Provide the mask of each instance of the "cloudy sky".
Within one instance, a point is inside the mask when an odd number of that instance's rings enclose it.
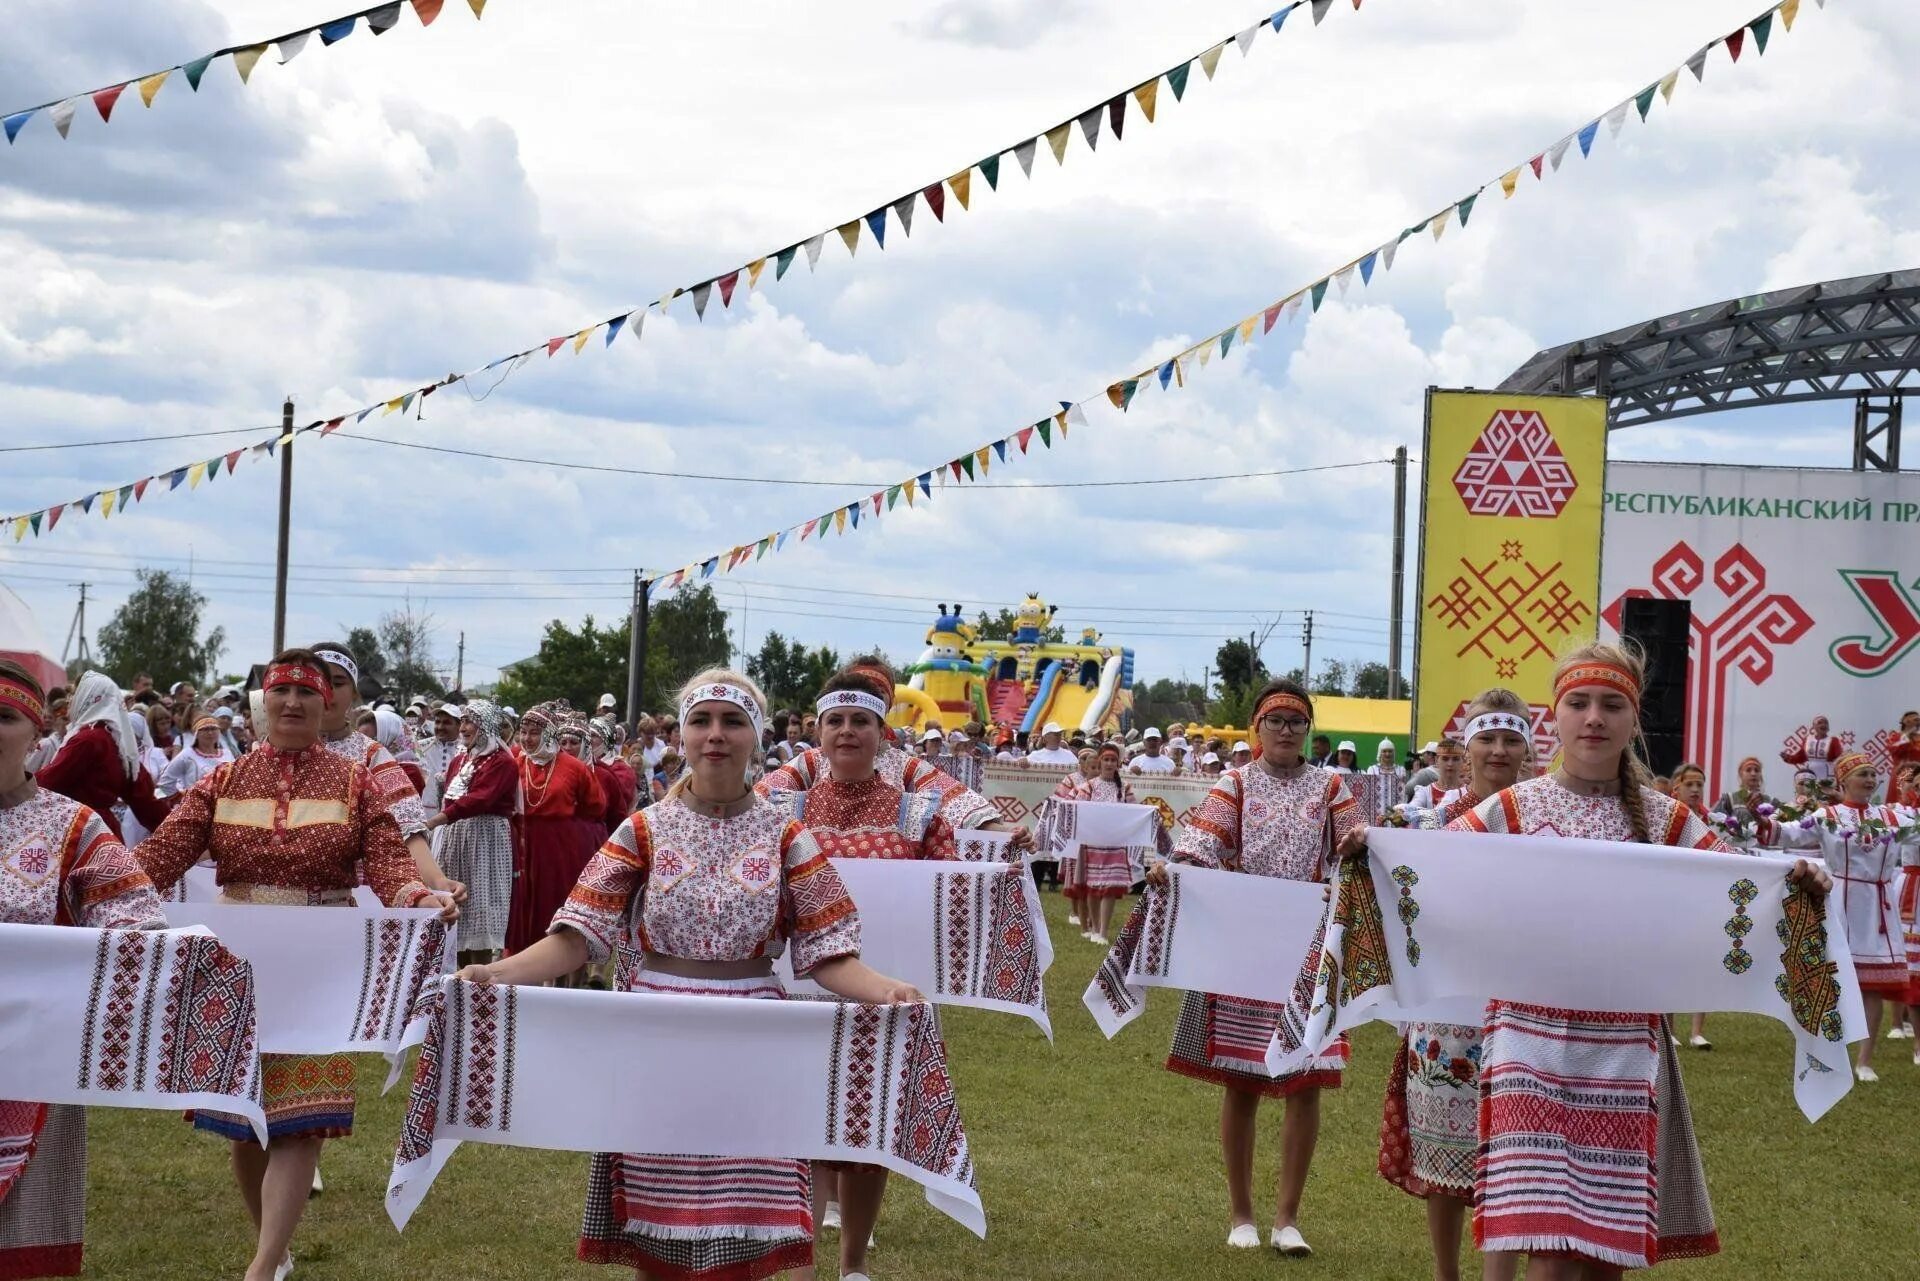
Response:
[[[1248,4],[978,0],[680,5],[492,0],[481,23],[451,0],[437,23],[263,60],[244,89],[224,59],[193,95],[177,75],[147,110],[130,91],[107,127],[85,106],[63,143],[42,115],[0,157],[0,389],[6,445],[140,438],[139,444],[0,454],[0,514],[35,509],[258,440],[160,436],[274,424],[289,392],[301,422],[332,416],[610,316],[842,222],[1101,101],[1256,20]],[[1759,0],[1379,0],[1263,36],[1147,125],[1007,174],[971,208],[849,257],[833,237],[820,262],[696,322],[684,300],[635,340],[535,360],[499,385],[435,394],[421,418],[381,417],[299,451],[289,639],[317,639],[409,604],[434,615],[444,663],[464,630],[469,684],[535,649],[544,621],[623,612],[633,569],[670,569],[827,510],[1019,427],[1300,287],[1541,149],[1759,11]],[[1494,384],[1538,348],[1755,290],[1915,265],[1911,139],[1916,33],[1906,0],[1841,0],[1729,67],[1723,53],[1651,116],[1512,200],[1482,199],[1469,230],[1407,243],[1394,270],[1124,415],[1100,411],[1065,443],[852,536],[790,548],[717,583],[747,650],[772,628],[812,643],[916,654],[935,601],[1006,604],[1033,590],[1136,650],[1139,674],[1198,678],[1223,636],[1271,624],[1269,664],[1298,663],[1300,610],[1316,610],[1314,661],[1386,658],[1392,474],[1380,465],[1288,477],[1084,487],[1380,460],[1418,441],[1425,386]],[[83,579],[97,627],[144,565],[188,571],[231,638],[230,666],[265,657],[271,638],[276,468],[248,462],[209,490],[152,495],[125,518],[67,516],[53,536],[0,547],[0,578],[32,605],[56,654]],[[11,0],[0,74],[8,111],[336,15],[343,0]],[[1613,456],[1847,464],[1851,413],[1838,406],[1617,434]],[[765,485],[624,475],[557,464],[751,476]],[[399,441],[550,461],[530,466],[405,448]]]

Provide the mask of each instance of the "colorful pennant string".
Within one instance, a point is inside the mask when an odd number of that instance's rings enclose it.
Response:
[[[1542,180],[1542,156],[1554,152],[1554,169],[1571,141],[1578,139],[1585,157],[1602,122],[1625,121],[1627,108],[1652,103],[1650,90],[1642,90],[1603,112],[1543,152],[1493,178],[1387,241],[1279,300],[1131,376],[1108,384],[1103,396],[1119,411],[1128,411],[1140,390],[1157,384],[1164,391],[1177,380],[1182,388],[1193,370],[1271,330],[1281,318],[1292,319],[1308,298],[1315,313],[1322,307],[1330,282],[1344,292],[1357,272],[1364,288],[1378,271],[1391,269],[1400,244],[1426,230],[1437,240],[1453,219],[1465,230],[1483,191],[1497,185],[1509,199],[1517,187],[1517,173],[1529,168]],[[1085,425],[1087,400],[1061,403],[1061,411],[947,463],[945,472],[922,473],[916,480],[923,490],[930,474],[957,484],[985,477],[990,452],[1004,462],[1010,442],[1024,453],[1031,434],[1039,433],[1044,447],[1051,447],[1049,427],[1058,427],[1064,439],[1069,425]],[[792,532],[825,534],[827,516],[733,549],[727,555],[695,562],[659,580],[668,589],[696,577],[704,578],[730,570],[766,545],[780,546]],[[1703,78],[1706,54],[1723,45],[1735,62],[1746,32],[1754,32],[1756,51],[1766,43],[1760,32],[1770,30],[1774,13],[1781,13],[1783,29],[1790,30],[1801,0],[1782,0],[1759,17],[1705,47],[1682,65],[1701,68],[1695,74]],[[858,514],[858,501],[833,513],[835,530],[842,532],[847,514]],[[1678,69],[1652,81],[1651,90],[1659,90],[1675,78]],[[882,490],[870,496],[878,516]]]
[[[1624,122],[1627,107],[1636,108],[1646,91],[1642,89],[1530,158],[1477,186],[1472,192],[1300,289],[1137,373],[1109,384],[1102,394],[1123,413],[1144,387],[1185,387],[1194,370],[1269,331],[1282,319],[1290,321],[1303,307],[1318,312],[1332,283],[1345,288],[1357,272],[1364,287],[1379,273],[1393,269],[1399,245],[1425,230],[1438,239],[1455,216],[1465,229],[1481,193],[1497,185],[1509,199],[1519,187],[1517,178],[1510,190],[1504,179],[1526,168],[1543,182],[1549,165],[1556,173],[1570,145],[1580,140],[1582,156],[1589,155],[1600,124],[1616,115]],[[389,414],[411,408],[439,389],[491,371],[518,368],[543,350],[549,358],[563,345],[573,345],[577,353],[596,332],[605,331],[608,344],[623,327],[639,333],[649,308],[661,308],[688,289],[676,289],[653,304],[491,362],[467,374],[457,374],[348,414],[315,421],[242,450],[150,476],[136,484],[136,503],[152,480],[167,478],[169,493],[187,479],[190,490],[225,466],[230,475],[240,458],[271,454],[274,447],[307,433],[329,434],[350,419],[357,424],[375,413]],[[1086,423],[1082,406],[1093,399],[1061,402],[1060,411],[899,483],[911,507],[916,496],[931,498],[931,480],[938,475],[941,485],[977,478],[989,449],[998,457],[1011,442],[1024,454],[1032,435],[1039,435],[1043,448],[1051,448],[1054,427],[1065,437],[1069,426]],[[1681,64],[1703,81],[1707,57],[1715,48],[1726,47],[1732,60],[1756,25],[1771,30],[1773,14],[1781,14],[1781,30],[1791,30],[1801,0],[1781,0],[1757,18],[1705,46]],[[803,542],[829,527],[843,531],[860,502],[740,547],[727,570],[749,556],[757,559],[764,542],[777,552],[795,532]],[[95,501],[116,487],[32,513],[0,518],[0,528],[10,527],[15,541],[52,530],[64,508],[75,506],[88,513]],[[804,248],[812,263],[827,231],[775,253],[776,279]],[[714,556],[666,576],[667,586],[675,585],[693,575],[718,573],[727,556]],[[766,266],[764,257],[726,274],[734,281],[720,290],[724,305],[737,288],[739,271],[746,270],[751,281]],[[1276,13],[1269,23],[1276,32],[1292,10],[1312,2],[1317,18],[1322,10],[1319,0],[1301,0]],[[1670,84],[1677,80],[1678,67],[1651,83],[1670,102]],[[1187,78],[1163,72],[1178,98]],[[968,185],[948,179],[944,185],[959,201]],[[1207,53],[1179,65],[1182,69],[1197,61],[1207,70]],[[1045,134],[1062,133],[1074,124],[1072,119]],[[942,206],[928,196],[928,205],[939,218]],[[1237,38],[1229,38],[1207,52],[1216,53]],[[717,277],[702,283],[710,288],[722,279]],[[1763,42],[1757,36],[1753,43],[1757,54]],[[1026,144],[1030,157],[1037,135]],[[856,233],[864,219],[852,222]]]
[[[103,124],[109,123],[115,105],[128,86],[136,86],[144,105],[150,109],[159,91],[173,73],[180,72],[196,94],[208,68],[217,58],[230,57],[243,84],[248,83],[255,65],[270,48],[277,49],[283,66],[304,50],[311,36],[318,35],[323,47],[329,47],[353,34],[362,21],[375,37],[398,26],[403,0],[389,1],[268,40],[224,48],[186,62],[122,82],[5,114],[0,121],[10,145],[35,115],[45,112],[62,138],[67,138],[77,104],[86,99],[94,104]],[[430,25],[443,9],[445,0],[404,0],[417,15],[423,27]],[[478,20],[487,0],[466,0]]]

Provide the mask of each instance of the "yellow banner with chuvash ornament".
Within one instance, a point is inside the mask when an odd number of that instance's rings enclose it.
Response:
[[[1549,709],[1552,671],[1562,651],[1597,634],[1607,415],[1606,402],[1592,397],[1428,390],[1423,465],[1419,615],[1415,661],[1415,739],[1422,742],[1462,734],[1465,706],[1481,691],[1495,685],[1511,689],[1532,707],[1536,759],[1544,763],[1557,749]]]

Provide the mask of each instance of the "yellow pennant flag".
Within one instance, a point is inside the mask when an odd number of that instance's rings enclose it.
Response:
[[[766,258],[759,258],[748,265],[749,285],[750,290],[757,287],[757,283],[766,263]]]
[[[101,508],[103,519],[111,516],[117,495],[116,490],[105,490],[100,492]]]
[[[964,210],[969,208],[971,169],[966,169],[948,178],[948,184],[954,195]]]
[[[975,458],[980,467],[982,476],[988,475],[990,468],[990,452],[989,448],[984,447],[976,451]]]
[[[1431,230],[1435,241],[1440,240],[1453,213],[1453,207],[1451,205],[1431,220]]]
[[[29,526],[29,518],[25,516],[15,517],[12,523],[14,538],[17,543],[22,540]]]
[[[846,521],[846,509],[843,507],[835,510],[834,516],[836,532],[844,534],[844,530]]]
[[[1678,79],[1679,69],[1677,68],[1660,81],[1660,91],[1664,101],[1670,103]]]
[[[170,69],[149,76],[139,81],[139,91],[145,105],[150,108],[154,98],[171,73]]]
[[[288,432],[277,440],[277,445],[284,445],[290,442],[294,439],[295,433]]]
[[[902,491],[911,508],[914,504],[914,499],[917,482],[916,478],[909,478],[902,484]]]
[[[1238,329],[1237,341],[1243,345],[1247,343],[1252,337],[1259,319],[1258,315],[1249,317],[1242,321]]]
[[[398,411],[402,406],[402,398],[398,397],[386,402],[383,412],[383,416]]]
[[[593,332],[593,328],[589,327],[578,332],[574,337],[573,348],[576,355],[580,353]]]
[[[1159,78],[1158,77],[1137,87],[1133,92],[1142,113],[1150,124],[1154,122]]]
[[[1060,125],[1046,132],[1045,137],[1056,158],[1057,164],[1064,165],[1064,155],[1069,134],[1070,122]]]
[[[259,60],[266,51],[268,45],[262,44],[234,51],[232,56],[236,68],[244,84],[248,82],[252,71]]]
[[[1506,198],[1512,198],[1515,193],[1521,169],[1517,167],[1501,177],[1500,184]]]
[[[1790,31],[1799,11],[1800,5],[1800,0],[1784,0],[1778,7],[1785,29]]]
[[[851,256],[857,253],[857,248],[860,232],[860,221],[856,219],[840,226],[837,230],[847,247]]]
[[[196,487],[205,476],[206,468],[205,462],[196,462],[190,467],[188,477],[190,490]]]
[[[481,18],[483,10],[487,0],[468,0],[470,7],[474,13],[477,20]]]

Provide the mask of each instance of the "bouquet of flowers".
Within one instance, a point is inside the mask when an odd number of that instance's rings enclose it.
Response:
[[[1770,802],[1763,801],[1750,809],[1744,806],[1735,806],[1729,814],[1714,813],[1711,817],[1711,826],[1730,843],[1738,847],[1747,848],[1759,843],[1761,827],[1767,820],[1776,818],[1785,807],[1777,807]]]

